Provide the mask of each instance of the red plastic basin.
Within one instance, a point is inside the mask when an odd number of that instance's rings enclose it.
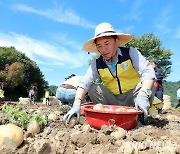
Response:
[[[83,104],[81,104],[80,114],[83,115],[85,114],[84,110],[84,106],[89,105],[93,105],[93,102],[87,102]]]
[[[133,107],[120,106],[110,105],[104,105],[104,108],[108,108],[110,110],[108,111],[104,111],[94,110],[93,107],[95,105],[84,105],[85,118],[88,123],[88,124],[97,129],[100,129],[102,125],[108,125],[106,126],[115,125],[121,127],[126,130],[129,130],[135,128],[137,124],[138,115],[143,113],[141,112],[143,111],[138,111]],[[120,107],[128,109],[133,109],[136,111],[130,112],[116,112],[115,110]]]

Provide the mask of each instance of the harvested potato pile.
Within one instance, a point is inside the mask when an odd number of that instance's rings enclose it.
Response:
[[[109,111],[122,112],[137,112],[137,110],[132,108],[119,107],[114,110],[110,108],[104,107],[104,105],[102,104],[97,104],[93,106],[93,110],[104,111]]]
[[[130,109],[126,108],[120,107],[116,109],[115,112],[137,112],[137,110],[135,109],[128,108]]]
[[[135,109],[128,109],[127,112],[137,112],[137,110]]]
[[[115,112],[127,112],[127,109],[122,107],[118,107],[120,108],[115,109]]]

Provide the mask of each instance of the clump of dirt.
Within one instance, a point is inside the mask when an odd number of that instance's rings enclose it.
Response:
[[[134,129],[127,131],[125,137],[117,140],[110,135],[114,129],[111,127],[103,126],[101,130],[96,129],[91,127],[86,121],[84,116],[80,116],[80,123],[72,128],[68,128],[63,124],[62,120],[64,112],[61,111],[60,106],[47,106],[39,103],[33,105],[25,106],[24,108],[27,112],[32,113],[43,115],[57,114],[59,118],[56,118],[56,120],[49,120],[47,126],[42,128],[40,133],[33,135],[29,135],[25,129],[24,131],[25,137],[23,142],[21,146],[15,149],[13,149],[11,145],[9,149],[7,144],[2,144],[7,146],[5,147],[0,146],[0,153],[7,154],[11,153],[13,154],[17,153],[22,154],[47,154],[51,153],[53,154],[57,153],[62,154],[84,154],[98,154],[96,153],[112,154],[110,153],[117,154],[121,153],[130,154],[137,154],[146,153],[151,154],[158,153],[163,154],[176,153],[180,153],[180,112],[173,110],[167,110],[158,115],[154,118],[149,116],[147,121],[144,125],[138,126]],[[7,116],[3,115],[1,117],[1,124],[3,121],[3,117],[5,118]]]

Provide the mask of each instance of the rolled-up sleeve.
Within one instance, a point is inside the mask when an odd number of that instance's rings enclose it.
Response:
[[[79,87],[83,88],[87,93],[90,87],[93,83],[99,76],[98,72],[97,71],[96,65],[96,61],[95,59],[89,67],[85,75],[83,80],[81,82],[78,87]]]
[[[147,80],[151,80],[156,79],[155,74],[155,72],[150,63],[136,48],[130,48],[130,56],[132,60],[133,65],[136,70],[139,74],[141,79],[141,81]]]

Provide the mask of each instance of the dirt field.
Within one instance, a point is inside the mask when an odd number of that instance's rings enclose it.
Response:
[[[59,106],[46,106],[42,104],[38,103],[37,105],[26,106],[25,110],[30,113],[34,113],[42,115],[44,114],[49,115],[53,113],[54,114],[58,115],[56,120],[49,120],[48,125],[42,129],[40,133],[33,135],[29,134],[25,129],[24,132],[24,140],[21,146],[14,150],[11,143],[6,143],[6,148],[0,146],[0,153],[7,154],[13,153],[20,154],[49,154],[47,153],[56,154],[112,154],[118,154],[122,153],[129,154],[145,154],[143,153],[152,154],[176,154],[180,153],[180,112],[173,110],[168,110],[159,115],[155,118],[149,117],[147,123],[144,125],[131,130],[126,131],[126,135],[122,138],[117,140],[113,138],[110,134],[113,130],[109,127],[104,127],[100,130],[97,130],[89,126],[85,120],[84,116],[81,116],[80,124],[77,125],[73,128],[66,128],[62,122],[63,115],[62,111]],[[1,123],[2,125],[2,118]]]

